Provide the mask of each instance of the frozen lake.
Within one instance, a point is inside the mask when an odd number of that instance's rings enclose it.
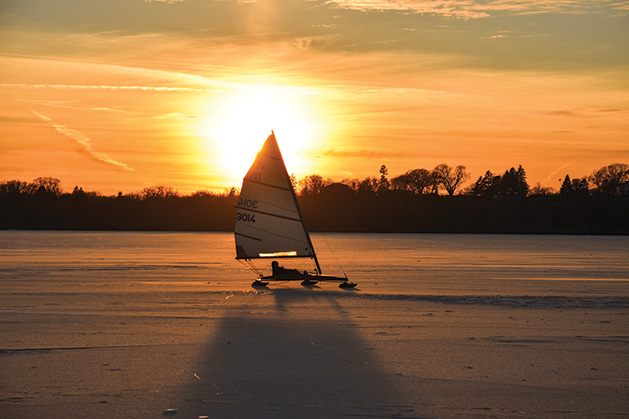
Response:
[[[629,236],[477,235],[382,234],[313,234],[312,239],[324,273],[346,275],[359,285],[356,292],[369,294],[440,295],[452,296],[469,295],[513,295],[626,297],[629,293]],[[170,290],[185,289],[216,291],[250,291],[250,284],[256,275],[235,259],[233,233],[105,232],[1,231],[0,236],[0,278],[2,291],[54,290],[55,284],[83,289],[110,287],[116,288],[146,285],[164,287]],[[282,263],[287,267],[313,270],[311,260],[282,259]],[[270,260],[257,260],[257,267],[268,272]],[[337,291],[336,284],[322,284],[318,289]],[[300,288],[298,283],[273,285],[277,287]]]
[[[627,417],[629,270],[629,237],[573,236],[337,234],[313,234],[313,241],[325,273],[346,275],[359,286],[353,290],[342,290],[334,282],[306,289],[297,282],[273,284],[267,291],[249,287],[255,275],[236,260],[232,233],[45,232],[1,231],[0,236],[0,368],[2,372],[0,417],[41,418],[74,417],[106,418],[178,417],[404,417],[408,418],[503,417]],[[310,261],[281,260],[288,267],[311,268]],[[256,265],[267,270],[270,260]]]

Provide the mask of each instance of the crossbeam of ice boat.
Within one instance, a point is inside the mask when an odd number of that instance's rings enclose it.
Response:
[[[340,277],[324,275],[313,275],[306,273],[290,273],[288,274],[274,275],[262,276],[251,284],[254,287],[264,287],[268,285],[272,282],[280,282],[301,281],[301,285],[306,286],[311,286],[321,282],[340,282],[339,287],[342,288],[354,288],[357,284],[351,282],[345,277]]]

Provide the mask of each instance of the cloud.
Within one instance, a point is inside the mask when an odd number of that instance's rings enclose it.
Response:
[[[562,110],[558,110],[545,112],[543,114],[551,116],[556,116],[575,117],[579,117],[583,116],[582,114],[574,110],[570,109],[560,109]]]
[[[153,117],[156,119],[161,119],[180,120],[193,119],[197,117],[195,116],[177,112],[173,112],[166,114]]]
[[[516,0],[512,1],[498,0],[491,0],[482,2],[471,0],[434,0],[430,1],[424,0],[330,0],[328,4],[334,4],[339,8],[363,11],[397,11],[418,14],[427,14],[466,20],[473,19],[487,18],[499,12],[514,14],[565,13],[587,13],[606,6],[605,2],[590,0],[559,1],[553,0]],[[627,10],[620,1],[609,5],[614,10]]]
[[[570,165],[576,163],[576,160],[573,160],[561,166],[555,170],[550,173],[544,181],[548,181],[553,177],[557,174],[556,173]]]
[[[82,111],[115,112],[120,113],[125,112],[121,109],[100,106],[96,107],[74,106],[72,101],[48,100],[33,100],[29,102],[33,105],[50,107]],[[23,101],[27,101],[28,100],[20,99]]]
[[[140,91],[169,92],[188,92],[203,93],[214,92],[215,90],[195,88],[185,87],[148,86],[111,85],[74,85],[52,84],[0,84],[0,88],[12,87],[17,88],[24,88],[43,89],[47,88],[54,89],[83,90],[126,90],[131,91],[135,90]]]
[[[106,154],[93,149],[91,145],[91,140],[80,131],[68,128],[62,125],[56,123],[50,118],[31,109],[31,112],[43,121],[50,123],[56,131],[62,135],[71,139],[83,146],[86,153],[98,161],[109,164],[121,169],[129,171],[136,171],[127,165],[112,158]]]
[[[332,0],[328,3],[335,4],[340,8],[364,11],[394,11],[409,12],[419,14],[431,14],[464,19],[474,19],[487,17],[490,15],[485,12],[472,9],[473,2],[469,1],[454,1],[450,0],[432,1],[404,0],[398,0],[394,1],[388,0]]]
[[[311,157],[333,157],[356,158],[368,158],[372,159],[376,158],[385,159],[391,159],[405,157],[418,157],[424,155],[420,153],[399,152],[383,151],[377,151],[361,149],[348,150],[330,149],[318,151],[313,150],[307,151],[305,154]]]

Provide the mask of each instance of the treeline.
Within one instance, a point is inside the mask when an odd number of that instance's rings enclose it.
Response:
[[[489,171],[464,189],[462,184],[470,177],[464,166],[451,167],[443,163],[432,170],[414,169],[389,180],[387,166],[381,166],[380,175],[363,179],[345,179],[338,183],[314,174],[299,181],[293,180],[307,225],[311,231],[374,232],[589,234],[629,234],[629,165],[616,163],[601,168],[582,178],[571,179],[567,175],[559,191],[537,185],[531,189],[527,183],[525,170],[520,166],[495,175]],[[234,188],[221,194],[200,191],[186,197],[169,187],[155,186],[134,193],[105,196],[97,192],[86,192],[77,186],[70,192],[64,192],[58,179],[47,177],[28,182],[13,180],[0,182],[0,229],[130,230],[203,231],[232,231],[234,224],[234,207],[239,192]]]
[[[115,196],[104,196],[97,192],[86,192],[78,186],[70,193],[63,193],[58,178],[37,178],[31,183],[19,181],[0,182],[0,229],[110,230],[167,231],[225,231],[233,228],[234,208],[238,196],[233,188],[230,193],[216,194],[201,191],[188,196],[182,196],[170,187],[158,186],[146,188],[139,192],[124,195],[120,192]]]
[[[300,202],[309,227],[315,231],[470,233],[585,234],[629,234],[629,165],[615,163],[596,170],[589,176],[572,180],[567,175],[559,192],[539,185],[529,188],[525,170],[521,167],[509,169],[499,175],[487,172],[466,188],[462,188],[463,181],[469,178],[464,166],[451,167],[443,163],[432,170],[414,169],[389,180],[386,165],[380,168],[380,177],[372,177],[361,180],[349,179],[336,183],[316,175],[307,177],[300,182]]]

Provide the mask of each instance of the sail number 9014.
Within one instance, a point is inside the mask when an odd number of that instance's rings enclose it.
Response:
[[[239,221],[254,223],[256,222],[255,218],[255,214],[242,213],[238,212],[236,214],[236,220]]]

